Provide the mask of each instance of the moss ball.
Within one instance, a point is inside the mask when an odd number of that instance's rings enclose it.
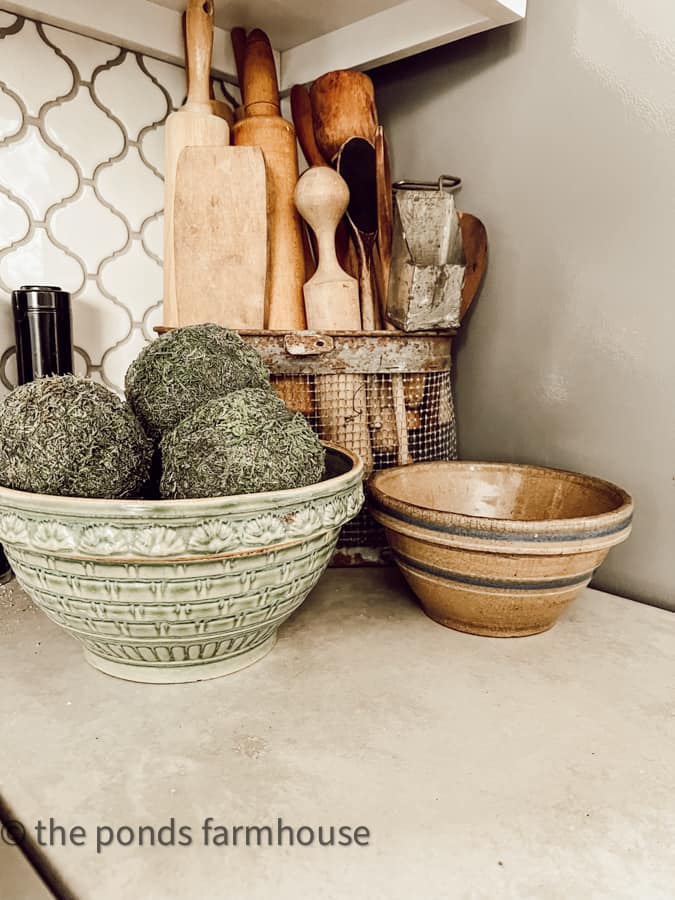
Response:
[[[170,499],[212,497],[295,488],[318,482],[324,474],[325,454],[321,443],[302,414],[291,412],[277,396],[267,390],[243,389],[205,403],[163,438],[161,444],[162,466],[161,496]]]
[[[0,483],[6,487],[43,494],[97,498],[120,498],[137,496],[148,477],[152,452],[152,444],[127,406],[110,390],[88,378],[66,375],[43,378],[15,388],[0,405]]]
[[[246,387],[269,388],[269,374],[258,353],[235,333],[215,324],[200,324],[173,330],[145,347],[127,371],[125,385],[127,399],[138,419],[151,437],[156,438],[172,428],[206,401]]]

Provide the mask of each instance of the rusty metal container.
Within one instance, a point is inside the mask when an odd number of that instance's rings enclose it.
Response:
[[[455,422],[451,378],[451,332],[438,333],[358,332],[301,332],[241,331],[241,336],[259,352],[270,371],[275,389],[288,406],[303,413],[322,438],[339,443],[362,455],[367,470],[371,472],[414,462],[455,459],[457,455]],[[365,509],[343,529],[333,565],[388,564],[390,559],[384,532]]]

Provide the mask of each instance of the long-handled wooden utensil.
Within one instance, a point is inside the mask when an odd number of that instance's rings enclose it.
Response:
[[[240,103],[235,109],[234,113],[235,121],[239,121],[245,114],[243,96],[244,66],[246,55],[247,37],[245,28],[239,27],[233,27],[230,32],[230,36],[235,63],[238,84],[240,92]]]
[[[226,121],[213,113],[210,101],[209,85],[213,35],[213,17],[214,9],[212,0],[189,0],[186,16],[187,62],[189,91],[186,103],[182,108],[169,116],[166,124],[165,147],[164,271],[164,303],[163,316],[165,325],[174,326],[179,324],[175,281],[173,212],[176,176],[180,154],[187,146],[224,146],[229,144],[229,128]]]

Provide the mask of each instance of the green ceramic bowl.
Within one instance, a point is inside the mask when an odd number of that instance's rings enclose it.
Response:
[[[49,496],[0,488],[0,539],[20,584],[52,620],[82,642],[88,663],[108,674],[135,681],[161,683],[195,681],[225,675],[257,661],[273,647],[279,625],[302,603],[325,569],[334,550],[341,526],[357,514],[363,503],[363,466],[356,455],[327,443],[327,473],[323,482],[297,489],[210,499],[166,501],[100,500]]]

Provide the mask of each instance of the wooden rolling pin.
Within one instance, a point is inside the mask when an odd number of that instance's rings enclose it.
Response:
[[[344,271],[338,263],[335,246],[336,229],[349,204],[349,190],[344,180],[333,170],[325,166],[309,168],[299,180],[295,192],[295,200],[298,210],[315,233],[319,256],[316,274],[304,285],[304,290],[308,327],[316,331],[333,330],[359,331],[361,325],[358,282]],[[359,454],[363,460],[366,472],[372,471],[373,461],[368,419],[368,404],[366,376],[360,374],[341,374],[317,375],[315,380],[320,434],[324,439],[345,445]]]
[[[305,268],[300,220],[295,207],[293,196],[298,177],[298,160],[295,130],[291,124],[281,117],[278,85],[273,53],[268,37],[258,28],[248,34],[244,65],[243,94],[245,117],[235,124],[233,131],[234,145],[257,146],[262,149],[266,165],[268,197],[268,267],[266,301],[266,328],[273,330],[300,330],[306,327],[302,288]]]
[[[166,123],[165,148],[164,272],[164,293],[163,320],[165,325],[174,326],[179,325],[176,292],[174,256],[174,200],[178,162],[181,152],[188,146],[223,146],[229,144],[230,129],[225,119],[213,113],[210,97],[210,74],[213,38],[213,22],[214,8],[212,0],[189,0],[186,15],[187,65],[189,89],[187,100],[183,107],[170,115]]]

